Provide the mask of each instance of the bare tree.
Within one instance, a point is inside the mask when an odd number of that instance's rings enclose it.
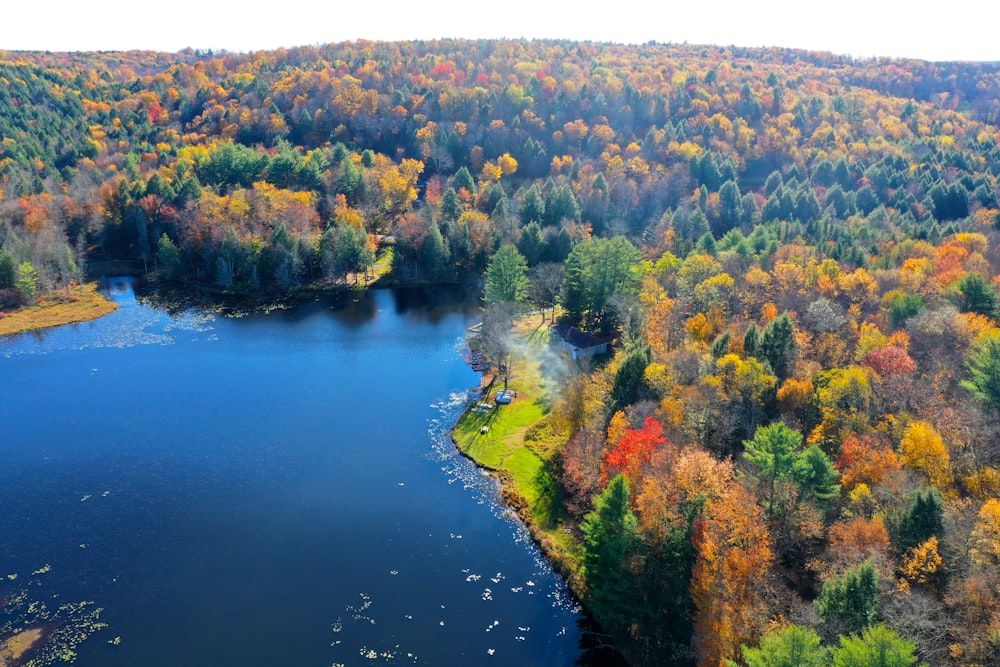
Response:
[[[529,271],[529,301],[541,310],[543,323],[545,319],[545,309],[550,308],[552,312],[552,317],[554,321],[555,308],[561,288],[563,279],[563,270],[561,264],[549,262],[545,262],[537,265]]]
[[[509,379],[511,354],[511,330],[516,310],[515,304],[508,302],[496,302],[488,305],[484,310],[482,325],[479,331],[479,335],[472,341],[471,347],[497,368],[498,373],[503,377],[505,390]]]

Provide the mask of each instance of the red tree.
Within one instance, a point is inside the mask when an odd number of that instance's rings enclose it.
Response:
[[[602,479],[606,481],[619,473],[623,473],[631,480],[635,479],[640,469],[647,464],[655,451],[668,442],[663,436],[663,425],[653,417],[648,417],[640,430],[628,428],[614,447],[606,453],[602,468]]]

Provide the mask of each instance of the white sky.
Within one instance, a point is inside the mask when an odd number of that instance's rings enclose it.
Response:
[[[0,50],[122,50],[136,48],[174,52],[186,47],[244,51],[360,39],[384,40],[453,37],[562,38],[634,43],[649,41],[747,46],[780,46],[827,51],[859,57],[896,56],[938,60],[1000,60],[1000,3],[996,0],[951,0],[931,4],[930,0],[842,0],[815,3],[804,0],[583,0],[508,0],[501,2],[445,0],[269,0],[152,0],[5,0],[0,17]]]

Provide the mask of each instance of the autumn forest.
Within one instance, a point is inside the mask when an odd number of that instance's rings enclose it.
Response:
[[[562,566],[596,620],[634,665],[1000,665],[1000,65],[887,59],[859,60],[818,52],[657,44],[634,46],[558,41],[359,42],[243,54],[189,52],[0,53],[0,310],[15,310],[123,263],[152,283],[214,294],[264,295],[352,287],[376,277],[390,284],[485,283],[484,309],[505,322],[534,309],[614,342],[610,354],[576,368],[545,417],[547,470],[557,483],[562,515],[579,547]]]

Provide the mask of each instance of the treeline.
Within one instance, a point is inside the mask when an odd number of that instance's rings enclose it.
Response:
[[[874,216],[907,233],[933,234],[940,224],[978,214],[989,225],[996,202],[996,131],[969,119],[999,97],[995,65],[853,60],[809,52],[656,45],[628,47],[594,43],[452,40],[408,43],[352,43],[247,54],[178,53],[5,53],[0,65],[2,219],[8,236],[24,242],[3,247],[13,260],[51,276],[44,288],[75,277],[36,265],[70,254],[78,268],[89,259],[127,259],[160,272],[160,247],[166,252],[166,276],[234,288],[274,290],[339,279],[366,266],[389,243],[395,242],[395,268],[401,280],[463,280],[478,276],[499,244],[521,242],[531,263],[562,260],[571,244],[587,237],[623,234],[639,244],[672,228],[682,253],[710,236],[717,242],[735,229],[748,238],[761,223],[792,222],[832,243],[831,256],[861,265],[873,248],[850,237],[843,223],[863,224]],[[55,227],[45,240],[29,241],[33,219]],[[6,301],[28,299],[5,278]]]

